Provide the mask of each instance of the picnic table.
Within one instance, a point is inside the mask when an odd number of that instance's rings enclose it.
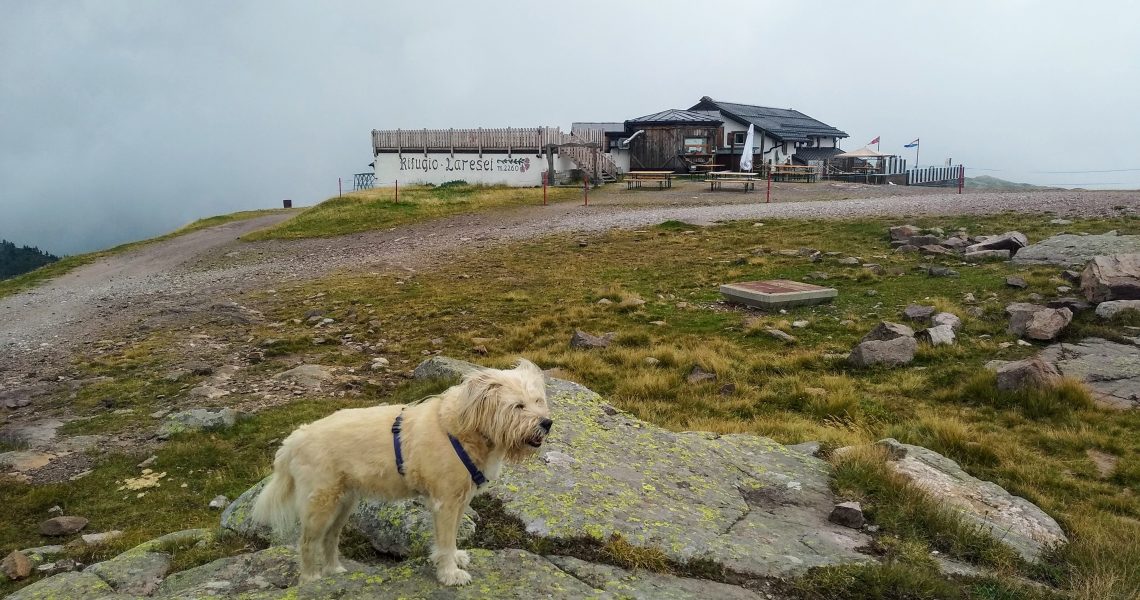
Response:
[[[708,181],[710,184],[710,191],[715,191],[719,189],[723,189],[724,184],[729,183],[739,183],[743,185],[744,192],[755,189],[755,182],[758,176],[758,173],[748,172],[714,171],[709,173]]]
[[[627,189],[640,188],[644,182],[656,182],[659,189],[671,188],[673,171],[630,171],[626,173],[624,180],[627,184]]]
[[[772,178],[776,181],[796,181],[811,182],[816,181],[818,175],[818,171],[816,167],[808,165],[774,165],[772,168]]]

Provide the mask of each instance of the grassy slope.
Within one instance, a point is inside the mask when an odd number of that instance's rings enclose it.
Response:
[[[274,325],[203,326],[198,330],[239,348],[246,338],[275,339],[266,361],[248,369],[245,375],[260,381],[300,360],[361,368],[369,359],[328,341],[346,334],[381,346],[397,368],[409,368],[433,350],[500,366],[522,354],[590,386],[621,408],[667,428],[758,433],[788,443],[822,439],[828,448],[890,436],[935,449],[961,462],[966,469],[1038,504],[1060,521],[1073,542],[1040,567],[1023,566],[1000,547],[945,515],[936,503],[890,476],[873,453],[838,463],[835,487],[845,497],[860,499],[884,532],[877,545],[888,561],[882,566],[819,570],[795,583],[790,591],[803,598],[1021,598],[1031,594],[1008,579],[948,582],[934,573],[930,550],[1060,584],[1083,598],[1129,598],[1140,589],[1140,495],[1140,415],[1096,410],[1085,395],[1068,388],[1031,397],[998,393],[982,366],[988,359],[1023,357],[1032,351],[1015,345],[1004,349],[1004,304],[1035,292],[1050,296],[1061,281],[1058,268],[951,264],[961,278],[931,278],[913,267],[925,258],[890,253],[884,233],[891,221],[769,221],[762,228],[741,223],[700,230],[676,223],[642,232],[615,232],[594,236],[584,248],[571,237],[560,236],[481,251],[429,272],[334,278],[247,297]],[[10,516],[0,527],[0,548],[46,544],[33,530],[51,504],[92,519],[92,530],[123,528],[129,538],[100,552],[104,556],[144,538],[184,527],[217,523],[205,504],[217,492],[234,497],[267,471],[276,442],[297,424],[346,406],[419,397],[425,387],[402,388],[393,399],[370,375],[349,387],[349,398],[311,397],[260,413],[229,432],[183,435],[161,450],[156,468],[169,473],[169,484],[140,498],[117,489],[143,456],[106,456],[93,474],[72,484],[34,487],[13,483],[0,486],[0,500]],[[99,406],[103,397],[145,416],[195,382],[165,383],[161,375],[186,359],[174,333],[155,331],[133,346],[95,356],[77,367],[84,375],[114,378],[88,387],[72,402],[96,418],[69,426],[70,433],[111,432],[157,425],[150,417],[116,416]],[[897,369],[852,370],[842,357],[880,319],[897,320],[900,309],[912,301],[932,303],[965,318],[959,346],[921,349],[913,366]],[[790,309],[787,315],[754,313],[717,304],[717,282],[758,278],[800,278],[824,270],[841,295],[832,305]],[[1008,216],[919,221],[923,224],[992,234],[1016,227],[1036,240],[1059,230],[1043,217]],[[888,268],[885,275],[772,251],[806,246],[853,254]],[[566,343],[574,329],[618,332],[616,343],[604,351],[572,351]],[[1136,218],[1077,222],[1067,230],[1139,232]],[[1116,334],[1086,314],[1078,317],[1065,338]],[[1113,474],[1101,479],[1085,452],[1095,448],[1121,458]],[[517,543],[518,531],[492,520],[484,543]],[[627,565],[642,560],[611,539],[599,555]],[[314,308],[336,318],[334,329],[316,332],[302,320]],[[695,364],[719,374],[716,384],[688,385],[683,378]],[[961,299],[967,291],[982,300],[983,318],[968,317]],[[769,326],[787,330],[800,339],[791,346],[761,332]],[[1027,291],[1004,287],[1004,276],[1016,272],[1030,282]],[[471,352],[476,342],[488,349],[486,358]],[[811,322],[805,329],[789,327],[798,318]],[[735,383],[735,392],[719,393],[724,382]]]
[[[461,184],[432,187],[422,186],[400,187],[399,202],[395,201],[395,188],[379,188],[348,193],[342,197],[329,199],[305,211],[293,219],[274,227],[245,236],[245,240],[288,239],[332,236],[393,227],[419,221],[479,210],[515,206],[541,204],[543,191],[536,188],[518,188],[502,186],[481,186]],[[558,202],[580,197],[580,190],[564,188],[550,188],[548,202]]]
[[[974,177],[968,177],[965,181],[965,188],[980,191],[993,191],[997,192],[1006,191],[1033,191],[1052,190],[1061,189],[1058,188],[1025,183],[1014,182],[986,175]]]
[[[210,227],[234,221],[254,218],[275,212],[275,210],[267,209],[263,210],[244,211],[200,219],[172,232],[157,237],[124,244],[105,250],[66,257],[54,263],[16,277],[0,281],[0,297],[17,293],[63,275],[74,269],[93,262],[101,258],[135,249],[148,244],[161,241]]]

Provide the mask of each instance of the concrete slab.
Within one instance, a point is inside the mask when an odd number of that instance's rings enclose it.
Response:
[[[777,308],[825,303],[838,295],[838,290],[831,288],[788,280],[764,280],[726,284],[720,287],[721,294],[729,301],[762,308]]]

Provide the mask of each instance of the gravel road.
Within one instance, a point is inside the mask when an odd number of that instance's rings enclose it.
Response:
[[[246,243],[235,240],[241,234],[270,225],[290,216],[284,213],[221,225],[103,259],[35,289],[0,299],[0,387],[5,377],[55,366],[91,341],[110,336],[153,315],[226,300],[228,296],[248,290],[273,287],[285,281],[311,279],[336,271],[390,267],[422,268],[448,256],[491,244],[563,232],[589,233],[615,228],[638,228],[672,219],[702,224],[726,220],[792,218],[848,218],[852,217],[987,214],[1009,211],[1075,216],[1140,214],[1140,192],[1074,192],[990,193],[897,195],[851,199],[757,203],[763,194],[709,193],[696,183],[661,192],[638,192],[634,203],[623,203],[624,190],[599,190],[592,194],[590,207],[563,204],[453,217],[397,229],[323,239]],[[860,186],[848,193],[874,195],[874,187]]]

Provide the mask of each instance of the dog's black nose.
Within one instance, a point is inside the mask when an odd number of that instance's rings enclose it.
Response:
[[[540,423],[540,427],[546,431],[549,432],[551,428],[553,421],[547,418],[548,419],[543,419]]]

